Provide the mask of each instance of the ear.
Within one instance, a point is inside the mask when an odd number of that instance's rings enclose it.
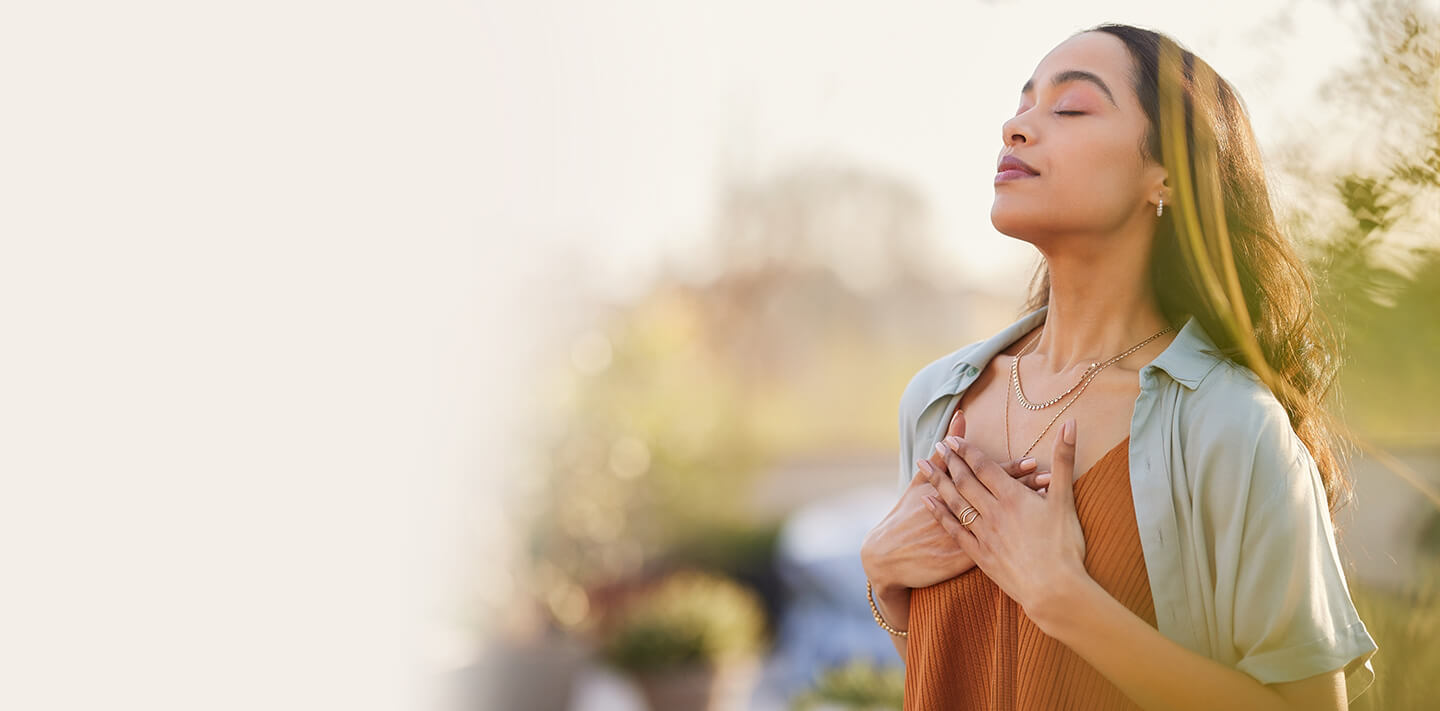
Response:
[[[1147,200],[1153,205],[1162,198],[1167,205],[1172,204],[1170,184],[1168,178],[1168,171],[1164,166],[1157,164],[1152,164],[1148,170],[1146,182],[1147,186],[1146,192]]]

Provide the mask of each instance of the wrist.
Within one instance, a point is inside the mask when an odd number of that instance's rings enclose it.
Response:
[[[1063,639],[1066,632],[1064,626],[1076,620],[1074,610],[1086,610],[1094,608],[1089,596],[1098,591],[1103,595],[1109,595],[1087,574],[1067,576],[1062,583],[1048,586],[1046,595],[1036,603],[1034,612],[1027,609],[1026,614],[1046,635],[1058,639]]]
[[[884,580],[871,579],[877,599],[883,600],[891,606],[900,601],[908,601],[912,589],[907,586],[885,582]]]
[[[908,597],[902,602],[898,602],[881,597],[875,589],[873,582],[867,581],[872,612],[878,624],[892,634],[901,637],[908,637],[909,602]],[[898,615],[897,610],[904,613]]]
[[[883,597],[892,599],[902,592],[908,591],[908,588],[893,583],[883,566],[873,558],[868,547],[862,547],[861,556],[862,568],[867,580],[873,588],[874,595],[878,598]]]

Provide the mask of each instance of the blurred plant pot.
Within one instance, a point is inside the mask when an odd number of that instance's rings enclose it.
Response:
[[[686,665],[658,671],[632,673],[631,677],[639,687],[651,711],[743,711],[747,709],[760,675],[760,657],[752,657],[719,665],[701,664]]]
[[[747,706],[758,680],[765,644],[765,614],[761,601],[753,591],[724,576],[695,570],[676,571],[631,595],[611,613],[600,631],[600,657],[635,681],[652,711],[743,711]]]
[[[565,711],[570,707],[577,679],[589,657],[589,649],[566,636],[548,636],[541,640],[527,643],[498,642],[489,648],[478,663],[477,673],[471,675],[454,707],[458,711],[487,711],[491,709],[524,709],[528,711]]]

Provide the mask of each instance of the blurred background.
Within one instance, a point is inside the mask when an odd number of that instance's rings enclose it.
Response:
[[[858,547],[896,499],[898,397],[918,368],[1015,320],[1038,255],[988,224],[999,129],[1040,58],[1071,33],[1107,20],[1164,30],[1215,66],[1245,98],[1284,219],[1315,274],[1321,307],[1344,336],[1347,360],[1336,409],[1375,448],[1353,459],[1356,499],[1335,520],[1354,599],[1378,647],[1375,682],[1355,708],[1428,709],[1440,670],[1440,313],[1440,1],[1424,0],[1149,2],[495,2],[294,2],[223,8],[159,2],[11,7],[0,18],[0,74],[10,106],[2,113],[0,348],[0,556],[9,571],[0,596],[0,706],[8,708],[346,708],[573,711],[901,708],[900,659],[869,611]]]
[[[1428,634],[1440,631],[1440,406],[1440,383],[1429,364],[1440,348],[1440,13],[1433,2],[1192,3],[930,3],[627,4],[495,10],[511,30],[502,43],[531,70],[516,73],[507,154],[519,191],[505,214],[520,222],[540,211],[557,250],[546,303],[568,316],[547,333],[535,364],[535,411],[523,473],[501,481],[503,523],[475,539],[505,565],[481,568],[472,625],[488,639],[460,674],[494,708],[616,709],[722,707],[728,693],[746,697],[732,708],[897,708],[902,684],[898,656],[868,610],[858,547],[895,500],[898,396],[919,367],[1018,318],[1036,253],[990,227],[988,175],[1000,146],[998,129],[1040,56],[1076,29],[1113,18],[1171,32],[1237,85],[1252,115],[1286,221],[1316,274],[1321,305],[1344,333],[1349,359],[1337,408],[1387,459],[1355,456],[1356,499],[1336,521],[1355,597],[1381,650],[1361,708],[1423,708],[1440,661]],[[690,608],[658,611],[670,575],[705,570],[716,593],[734,588],[733,603],[697,595]],[[681,679],[698,690],[689,703],[674,701]],[[715,678],[688,676],[709,657]],[[720,647],[759,668],[720,659]]]

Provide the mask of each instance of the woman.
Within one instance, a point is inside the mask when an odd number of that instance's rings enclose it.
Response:
[[[1123,25],[1101,25],[1067,39],[1043,58],[1022,90],[1018,113],[1004,123],[991,219],[1000,232],[1033,243],[1043,256],[1041,277],[1022,318],[987,340],[970,344],[922,368],[901,396],[901,498],[861,548],[875,616],[906,661],[905,709],[1342,709],[1374,679],[1370,658],[1378,648],[1354,608],[1336,549],[1331,517],[1348,491],[1321,403],[1338,363],[1311,316],[1309,276],[1274,218],[1256,145],[1237,93],[1208,66],[1162,34]]]

